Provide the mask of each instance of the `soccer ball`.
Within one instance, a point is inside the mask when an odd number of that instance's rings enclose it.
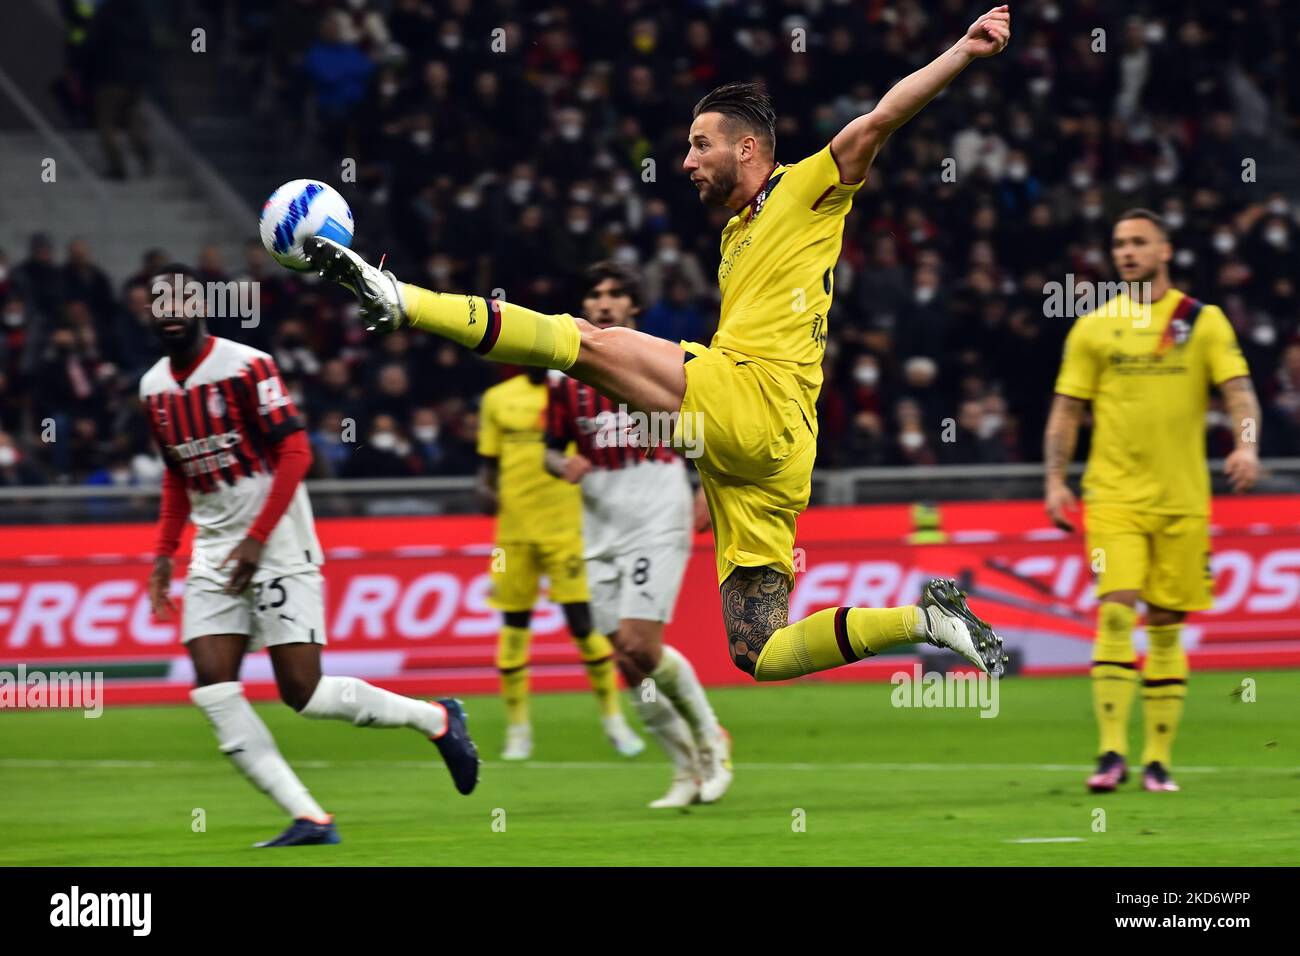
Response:
[[[263,206],[259,221],[260,236],[264,246],[273,258],[285,267],[298,271],[309,271],[312,267],[302,251],[303,241],[315,236],[323,236],[350,248],[354,228],[353,215],[346,201],[334,188],[320,181],[301,179],[286,183],[275,190]]]

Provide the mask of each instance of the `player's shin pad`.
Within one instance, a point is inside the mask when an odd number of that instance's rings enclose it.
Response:
[[[816,612],[803,620],[776,630],[764,646],[755,667],[755,678],[760,681],[775,681],[789,679],[855,662],[897,645],[918,642],[918,609],[914,606],[882,609],[850,608],[829,608]]]
[[[1142,674],[1143,682],[1144,741],[1143,764],[1158,762],[1168,769],[1172,764],[1172,748],[1184,708],[1189,670],[1186,655],[1181,643],[1182,624],[1147,627],[1149,647]]]
[[[414,285],[402,283],[401,290],[407,321],[411,325],[453,340],[494,361],[567,370],[577,361],[580,344],[580,335],[574,318],[568,314],[554,315],[539,313],[515,304],[496,299],[488,300],[478,296],[437,293]]]
[[[1098,625],[1091,670],[1094,713],[1098,724],[1100,753],[1112,752],[1127,755],[1128,725],[1137,684],[1136,653],[1132,639],[1132,631],[1136,621],[1136,610],[1116,602],[1102,602],[1098,612]]]

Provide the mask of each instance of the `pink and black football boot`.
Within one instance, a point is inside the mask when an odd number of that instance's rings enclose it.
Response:
[[[1118,785],[1127,781],[1128,777],[1125,758],[1116,752],[1108,751],[1099,758],[1097,771],[1087,779],[1087,788],[1094,793],[1105,793],[1115,791]]]

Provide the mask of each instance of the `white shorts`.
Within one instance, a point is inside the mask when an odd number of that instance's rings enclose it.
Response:
[[[668,623],[671,618],[690,552],[689,542],[671,538],[661,538],[641,544],[633,544],[626,550],[612,557],[588,559],[587,567],[593,623],[596,630],[603,634],[611,634],[623,619],[642,619]]]
[[[226,595],[220,583],[200,577],[188,577],[185,586],[181,640],[185,642],[207,635],[246,635],[251,638],[249,650],[253,651],[272,646],[297,643],[326,644],[326,636],[322,576],[319,570],[288,575],[253,584],[240,595]]]

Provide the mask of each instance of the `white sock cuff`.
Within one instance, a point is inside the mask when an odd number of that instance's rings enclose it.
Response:
[[[189,692],[190,699],[197,707],[205,708],[244,696],[242,685],[239,681],[230,681],[212,684],[194,688]]]
[[[322,676],[309,700],[300,713],[305,717],[320,718],[338,716],[346,688],[354,681],[351,677]],[[354,691],[353,696],[354,706],[356,699]]]

